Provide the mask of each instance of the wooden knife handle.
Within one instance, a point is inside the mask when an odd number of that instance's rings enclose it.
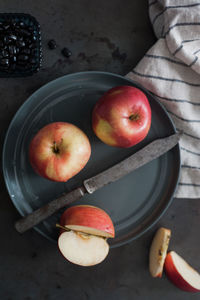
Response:
[[[15,227],[16,229],[19,233],[23,233],[38,224],[42,221],[49,217],[61,208],[62,208],[81,198],[86,192],[85,188],[84,187],[80,187],[52,201],[40,208],[34,211],[30,214],[20,219],[15,223]]]

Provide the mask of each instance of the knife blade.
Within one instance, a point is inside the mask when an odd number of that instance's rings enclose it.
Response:
[[[148,163],[164,154],[174,147],[179,141],[182,134],[180,131],[180,133],[176,133],[167,137],[158,139],[155,140],[140,150],[115,165],[100,173],[90,178],[83,181],[83,185],[77,188],[70,192],[63,195],[58,198],[53,200],[47,204],[40,208],[39,208],[28,215],[22,218],[15,223],[15,227],[18,232],[22,233],[35,226],[45,219],[53,214],[60,209],[83,197],[87,193],[92,194],[92,193],[106,185],[116,181],[133,171]]]

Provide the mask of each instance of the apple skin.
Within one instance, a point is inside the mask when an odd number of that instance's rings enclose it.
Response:
[[[137,144],[143,140],[147,135],[149,131],[151,124],[151,108],[148,100],[145,94],[139,89],[135,87],[129,86],[117,86],[107,91],[97,102],[93,110],[92,115],[92,127],[94,132],[99,139],[103,142],[111,146],[126,148],[130,147]]]
[[[87,137],[83,131],[76,126],[70,123],[64,122],[55,122],[47,125],[42,128],[38,132],[33,138],[29,146],[29,159],[30,163],[37,174],[49,180],[61,182],[65,182],[78,173],[82,170],[87,163],[90,157],[91,153],[91,148],[90,143]]]
[[[189,284],[181,275],[178,271],[174,263],[172,256],[173,251],[172,251],[168,253],[165,260],[165,271],[167,276],[171,281],[174,285],[175,285],[180,289],[189,292],[200,292],[200,289],[197,289]],[[192,269],[188,264],[188,267],[196,272],[194,269]]]
[[[60,225],[70,229],[73,229],[73,225],[82,227],[80,231],[87,233],[103,236],[114,238],[115,234],[115,231],[113,223],[109,215],[103,210],[97,207],[88,205],[77,205],[69,208],[65,210],[60,219]],[[92,229],[99,231],[99,233],[95,233]],[[85,231],[84,229],[85,226]]]

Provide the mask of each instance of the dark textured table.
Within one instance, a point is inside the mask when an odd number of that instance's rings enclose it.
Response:
[[[169,282],[165,275],[160,279],[152,279],[148,271],[148,252],[151,240],[157,228],[162,225],[172,229],[172,237],[169,248],[176,251],[198,270],[200,270],[199,252],[200,248],[199,230],[200,218],[200,200],[174,199],[169,209],[156,225],[144,235],[130,244],[111,250],[109,256],[102,264],[92,267],[84,268],[68,263],[60,254],[56,246],[32,230],[22,235],[18,234],[13,227],[14,222],[19,216],[10,199],[4,184],[3,176],[1,174],[0,203],[0,229],[1,235],[0,258],[0,300],[50,300],[67,299],[71,300],[82,299],[108,300],[135,299],[174,299],[178,300],[189,299],[200,299],[200,294],[190,294],[180,291]],[[1,99],[0,122],[2,144],[5,133],[12,118],[18,109],[31,94],[45,83],[62,75],[80,71],[93,70],[107,71],[123,75],[134,67],[156,40],[149,21],[147,1],[119,0],[102,1],[90,0],[24,1],[2,0],[0,4],[1,12],[25,12],[34,15],[41,24],[43,51],[43,66],[39,73],[29,78],[9,79],[0,79],[0,91]],[[47,46],[48,39],[56,39],[58,46],[56,50],[49,50]],[[66,59],[61,53],[62,47],[68,47],[72,52],[71,59]],[[121,56],[112,55],[117,49]]]

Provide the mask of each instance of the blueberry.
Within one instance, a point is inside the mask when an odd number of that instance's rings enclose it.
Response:
[[[32,57],[33,58],[30,58],[29,62],[32,64],[36,64],[37,62],[37,60],[36,59]]]
[[[8,51],[4,50],[3,50],[0,52],[1,54],[4,58],[9,57],[9,55]]]
[[[16,64],[14,62],[12,65],[11,63],[10,69],[13,71],[15,71],[16,67]]]
[[[56,48],[57,46],[56,41],[52,39],[53,40],[49,40],[48,45],[48,47],[52,50]]]
[[[17,57],[15,56],[12,57],[12,62],[16,62],[17,61]]]
[[[7,31],[10,27],[10,24],[4,24],[3,28],[5,28],[3,29]]]
[[[8,58],[4,58],[0,60],[0,64],[3,66],[9,66],[9,59]]]
[[[17,41],[16,42],[16,46],[20,48],[25,47],[25,45],[26,45],[24,41],[19,41],[21,40]]]
[[[29,58],[30,57],[24,54],[22,54],[18,56],[19,61],[27,61]]]
[[[32,41],[36,41],[37,40],[37,36],[35,35],[32,36]]]
[[[3,39],[4,43],[5,45],[6,43],[6,45],[10,43],[10,40],[9,36],[5,35]]]
[[[21,21],[19,24],[19,25],[21,28],[25,28],[25,23]]]
[[[33,55],[37,55],[38,51],[37,48],[35,48],[31,50],[31,54]]]
[[[10,34],[9,37],[11,40],[16,41],[17,40],[17,36],[13,34]]]
[[[22,55],[23,54],[27,54],[28,56],[31,52],[31,50],[27,48],[25,48],[21,50]]]
[[[34,27],[33,26],[29,26],[28,29],[31,33],[32,32],[34,31]]]
[[[24,41],[24,37],[22,36],[18,36],[18,41]]]
[[[25,36],[29,36],[32,34],[26,29],[22,29],[21,28],[20,33]]]
[[[12,45],[9,45],[8,50],[10,54],[10,56],[11,56],[15,55],[17,51],[16,50],[16,46]]]
[[[61,51],[64,56],[68,58],[72,55],[72,53],[69,49],[65,47],[66,48],[61,49],[63,50]]]
[[[17,24],[15,20],[14,19],[12,20],[11,21],[12,28],[15,28],[16,24]]]

